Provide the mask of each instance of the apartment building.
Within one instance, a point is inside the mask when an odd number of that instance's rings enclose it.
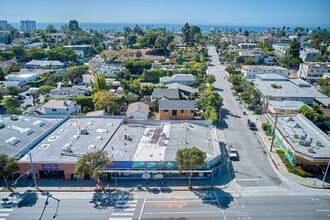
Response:
[[[32,20],[21,20],[20,22],[21,26],[21,30],[27,32],[31,32],[36,31],[36,21]]]
[[[285,68],[278,66],[265,66],[247,65],[243,65],[241,71],[245,79],[254,79],[257,74],[278,74],[286,78],[288,78],[289,72],[289,70]]]
[[[322,78],[324,74],[330,72],[330,62],[308,62],[304,63],[301,63],[299,67],[299,69],[297,73],[299,78],[301,78],[305,79],[310,82],[315,82]]]

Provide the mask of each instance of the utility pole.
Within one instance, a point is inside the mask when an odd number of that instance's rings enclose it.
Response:
[[[272,134],[272,139],[270,148],[270,152],[272,152],[273,145],[274,143],[275,135],[275,131],[277,127],[278,114],[275,114],[275,121],[274,128]]]
[[[30,152],[29,151],[29,156],[32,170],[34,182],[35,188],[38,188],[36,178],[34,167],[32,160],[32,156]]]
[[[329,170],[330,160],[328,160],[328,162],[326,170],[324,174],[323,180],[322,183],[323,187],[324,186],[326,175],[327,177],[328,168]]]

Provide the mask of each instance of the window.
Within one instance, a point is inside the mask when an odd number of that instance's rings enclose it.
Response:
[[[195,111],[191,110],[191,114],[192,113]]]
[[[172,110],[172,116],[177,116],[177,110]]]
[[[184,113],[184,110],[181,110],[181,113]]]
[[[168,110],[163,110],[164,112],[168,112]]]
[[[51,110],[56,112],[58,110],[55,109],[53,109]]]

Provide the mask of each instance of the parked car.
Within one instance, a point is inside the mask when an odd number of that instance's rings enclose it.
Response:
[[[248,118],[248,123],[247,123],[249,127],[250,130],[257,130],[256,124],[249,119]]]
[[[233,145],[229,145],[228,147],[227,145],[227,149],[228,157],[230,160],[235,161],[239,160],[238,152]]]

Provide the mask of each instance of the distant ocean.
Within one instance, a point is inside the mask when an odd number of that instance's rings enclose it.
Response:
[[[247,26],[242,26],[220,25],[207,25],[195,24],[202,29],[203,32],[209,32],[212,28],[217,27],[219,31],[238,31],[240,27],[243,31],[247,30],[248,31],[259,32],[267,30],[273,27]],[[79,23],[79,25],[82,29],[105,30],[114,30],[118,31],[123,30],[124,27],[128,27],[132,28],[137,24],[129,23]],[[148,24],[138,24],[141,28],[145,29],[149,27],[152,28],[165,28],[170,31],[180,31],[185,24]],[[64,25],[69,23],[43,22],[37,22],[37,29],[45,29],[50,23],[57,29]],[[9,24],[18,29],[20,28],[20,22],[13,22]],[[193,23],[189,25],[194,25]]]

